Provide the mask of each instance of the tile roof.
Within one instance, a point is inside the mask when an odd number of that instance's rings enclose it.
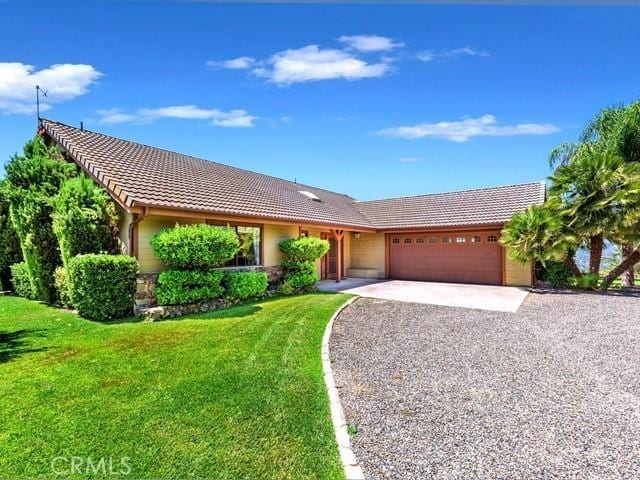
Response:
[[[291,220],[332,225],[371,228],[368,220],[357,209],[352,197],[225,165],[76,128],[44,119],[42,125],[45,131],[77,161],[93,174],[128,207],[147,206],[193,210],[231,215],[243,215],[266,218]],[[309,191],[322,201],[317,201],[304,195],[299,191]]]
[[[72,158],[95,176],[126,207],[146,206],[275,219],[371,229],[409,228],[500,223],[507,221],[514,212],[544,201],[545,187],[541,182],[447,193],[358,202],[349,196],[145,145],[73,127],[49,120],[41,120],[44,131],[68,152]],[[312,196],[300,193],[301,191],[311,192]]]
[[[530,183],[443,193],[367,201],[357,203],[359,210],[379,229],[458,226],[503,223],[509,220],[514,213],[524,210],[530,205],[545,202],[545,182]]]

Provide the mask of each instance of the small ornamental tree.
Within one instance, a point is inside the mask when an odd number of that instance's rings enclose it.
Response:
[[[196,224],[194,225],[177,225],[173,228],[163,229],[152,237],[151,244],[156,256],[171,269],[192,270],[206,270],[222,266],[235,257],[239,248],[239,241],[237,235],[233,229],[224,227],[211,226],[204,224]]]
[[[53,209],[51,199],[57,195],[62,184],[68,179],[76,175],[77,168],[74,164],[66,162],[56,148],[48,148],[41,137],[36,137],[25,145],[23,154],[14,156],[6,166],[7,190],[9,195],[11,219],[17,232],[30,279],[37,299],[49,302],[56,301],[56,292],[54,281],[54,270],[61,263],[57,239],[53,233],[51,213]]]
[[[223,272],[211,270],[225,264],[234,258],[239,249],[239,239],[233,229],[202,224],[194,225],[178,225],[174,228],[164,229],[152,237],[151,244],[156,256],[168,266],[170,269],[160,274],[154,293],[159,304],[186,304],[206,301],[222,296],[224,289],[222,285]]]
[[[316,270],[314,262],[328,252],[329,248],[329,242],[325,240],[314,237],[302,237],[295,239],[288,239],[281,242],[279,246],[283,256],[281,264],[283,268],[284,278],[282,289],[284,293],[292,293],[310,290],[319,279]]]
[[[12,286],[10,281],[11,275],[10,266],[23,261],[22,252],[21,252],[19,239],[11,221],[10,214],[10,209],[9,196],[6,190],[6,181],[1,181],[0,184],[0,290],[11,290]]]
[[[117,234],[118,217],[116,207],[105,191],[83,174],[75,178],[66,181],[53,201],[53,230],[58,240],[63,264],[67,267],[70,259],[79,254],[108,252],[115,253],[115,238]]]

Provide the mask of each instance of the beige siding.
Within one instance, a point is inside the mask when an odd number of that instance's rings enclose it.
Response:
[[[532,269],[530,263],[525,264],[509,259],[507,254],[505,256],[505,285],[512,286],[531,286],[532,282]]]
[[[350,233],[349,258],[348,267],[355,271],[360,270],[374,270],[378,273],[374,275],[378,278],[385,278],[385,234],[361,233],[359,238],[354,238]]]
[[[163,228],[172,227],[178,224],[187,224],[202,223],[203,220],[197,219],[170,217],[149,216],[143,219],[138,225],[138,260],[141,273],[150,273],[162,271],[167,267],[154,255],[150,242],[152,236]]]

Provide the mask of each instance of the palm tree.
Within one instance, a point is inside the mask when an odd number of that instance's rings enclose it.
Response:
[[[571,162],[573,158],[582,154],[583,149],[597,148],[612,152],[619,156],[626,162],[640,162],[640,100],[627,106],[619,105],[605,108],[588,123],[581,135],[579,143],[564,143],[555,148],[551,153],[549,159],[551,166],[563,167]],[[620,242],[623,261],[632,254],[635,248],[633,243],[623,240]],[[634,271],[632,267],[622,272],[622,285],[631,287],[634,283]]]
[[[559,204],[561,212],[568,221],[567,226],[576,235],[579,240],[588,243],[590,250],[590,274],[599,275],[604,239],[614,232],[623,232],[623,226],[638,203],[637,193],[640,182],[640,163],[627,163],[618,155],[595,144],[583,143],[577,150],[569,162],[559,166],[551,178],[552,185],[549,191],[551,198]]]
[[[565,221],[562,217],[562,213],[554,202],[548,202],[542,205],[535,205],[522,212],[516,213],[506,225],[502,231],[500,242],[508,248],[510,258],[523,263],[530,263],[540,262],[544,267],[549,260],[562,261],[576,277],[582,274],[573,260],[576,244],[576,238],[564,231]]]

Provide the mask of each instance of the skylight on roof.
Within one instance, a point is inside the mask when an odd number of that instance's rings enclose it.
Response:
[[[315,201],[320,202],[321,200],[320,198],[313,193],[309,191],[304,190],[300,190],[299,193]]]

